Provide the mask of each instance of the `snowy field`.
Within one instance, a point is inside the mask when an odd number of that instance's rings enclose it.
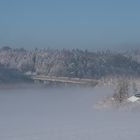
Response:
[[[108,88],[103,87],[93,88],[77,88],[37,88],[33,89],[29,88],[21,89],[1,89],[0,92],[0,140],[134,140],[140,140],[140,122],[139,124],[140,116],[140,112],[135,110],[127,111],[119,111],[115,109],[107,110],[102,109],[98,110],[93,107],[97,102],[107,96],[112,94],[112,90]]]

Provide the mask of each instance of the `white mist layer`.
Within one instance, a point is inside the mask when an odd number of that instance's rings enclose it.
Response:
[[[140,113],[139,111],[133,111],[101,110],[97,110],[93,108],[94,104],[105,97],[112,94],[112,90],[108,88],[103,88],[58,88],[50,89],[46,88],[30,89],[31,88],[23,89],[8,89],[0,90],[0,139],[3,140],[94,140],[103,140],[101,139],[110,140],[133,140],[131,139],[140,140],[140,132],[139,134],[140,127],[139,123]]]

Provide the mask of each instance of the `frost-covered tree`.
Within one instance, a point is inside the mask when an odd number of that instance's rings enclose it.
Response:
[[[127,99],[129,95],[128,90],[129,92],[129,82],[127,78],[123,77],[124,78],[119,78],[119,81],[118,79],[117,84],[114,95],[113,96],[115,100],[115,101],[119,101],[120,103]]]
[[[137,95],[138,90],[137,87],[136,82],[133,82],[132,84],[132,88],[134,96],[136,93]]]

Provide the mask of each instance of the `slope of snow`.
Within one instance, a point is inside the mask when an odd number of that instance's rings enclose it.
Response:
[[[135,96],[132,96],[128,98],[128,101],[133,102],[135,102],[140,99],[140,98],[139,98]]]

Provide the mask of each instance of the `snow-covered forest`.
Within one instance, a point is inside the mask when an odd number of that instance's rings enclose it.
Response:
[[[64,49],[60,50],[55,49],[41,49],[27,50],[20,48],[22,49],[15,49],[8,47],[4,47],[0,49],[0,64],[7,68],[17,69],[18,70],[23,73],[28,73],[28,72],[32,73],[41,74],[52,76],[65,76],[69,77],[88,78],[95,78],[99,79],[103,77],[114,75],[139,76],[140,74],[140,51],[136,51],[122,53],[107,51],[101,51],[91,52],[87,50],[82,50],[76,49],[68,50]]]

